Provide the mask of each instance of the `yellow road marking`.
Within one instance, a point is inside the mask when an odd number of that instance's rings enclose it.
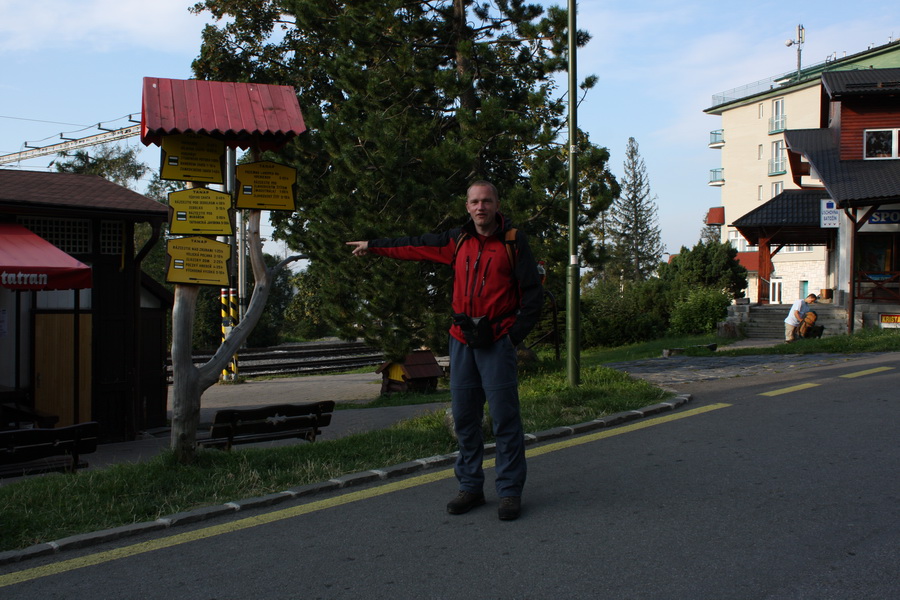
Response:
[[[454,477],[453,468],[438,471],[367,489],[350,492],[334,497],[213,526],[84,556],[0,576],[0,588],[28,581],[134,556],[149,552],[238,531],[335,507]],[[730,404],[720,403],[650,419],[629,425],[552,443],[528,450],[527,455],[532,457],[663,424],[731,406]],[[484,468],[494,467],[494,459],[484,460]]]
[[[819,384],[811,383],[806,383],[789,387],[762,393],[759,395],[767,396],[771,397],[798,391],[815,387],[819,387]]]
[[[857,372],[842,375],[839,377],[846,378],[854,378],[872,374],[885,371],[892,370],[894,367],[881,366],[883,367],[879,367]]]

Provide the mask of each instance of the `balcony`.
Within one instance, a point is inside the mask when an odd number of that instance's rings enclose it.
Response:
[[[724,176],[724,169],[722,168],[710,169],[709,180],[709,186],[720,186],[724,185],[725,181]]]
[[[724,135],[724,130],[720,129],[718,130],[714,130],[710,132],[710,136],[709,147],[716,149],[722,148],[725,144]]]
[[[787,158],[774,158],[768,160],[768,175],[773,176],[782,175],[786,173],[787,169]]]
[[[780,133],[786,131],[786,115],[777,115],[779,116],[774,116],[769,119],[769,135]]]

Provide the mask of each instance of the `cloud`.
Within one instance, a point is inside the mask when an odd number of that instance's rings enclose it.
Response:
[[[50,50],[63,51],[74,48],[96,52],[119,52],[123,49],[145,48],[160,51],[180,52],[197,48],[200,30],[210,19],[208,15],[193,15],[187,11],[192,2],[183,0],[45,0],[38,2],[23,2],[19,0],[0,0],[0,53],[25,55],[36,50]]]

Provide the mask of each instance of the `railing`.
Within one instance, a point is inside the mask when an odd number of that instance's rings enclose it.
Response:
[[[782,132],[786,130],[786,115],[778,115],[770,118],[769,121],[769,134],[773,134]]]
[[[872,272],[858,271],[855,284],[855,299],[868,300],[875,302],[900,302],[900,271]]]
[[[777,175],[785,174],[787,166],[787,158],[774,158],[768,160],[768,175],[772,176]]]
[[[710,131],[710,136],[709,147],[718,148],[724,146],[725,142],[724,137],[724,131],[725,130],[721,129]]]
[[[709,185],[724,185],[725,181],[724,176],[724,168],[710,169],[709,181]]]

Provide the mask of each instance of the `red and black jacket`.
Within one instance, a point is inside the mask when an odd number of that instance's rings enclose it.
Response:
[[[514,345],[521,343],[537,322],[543,300],[543,292],[535,261],[525,235],[520,230],[516,234],[512,265],[506,248],[505,235],[512,225],[498,213],[499,227],[495,233],[487,237],[478,235],[471,220],[463,226],[442,233],[400,238],[383,238],[369,241],[368,250],[374,254],[397,259],[427,261],[452,265],[454,270],[452,312],[466,314],[472,317],[488,317],[494,326],[495,341],[508,334]],[[465,344],[464,336],[457,325],[452,325],[449,333],[455,338]],[[464,234],[457,250],[457,240]]]

